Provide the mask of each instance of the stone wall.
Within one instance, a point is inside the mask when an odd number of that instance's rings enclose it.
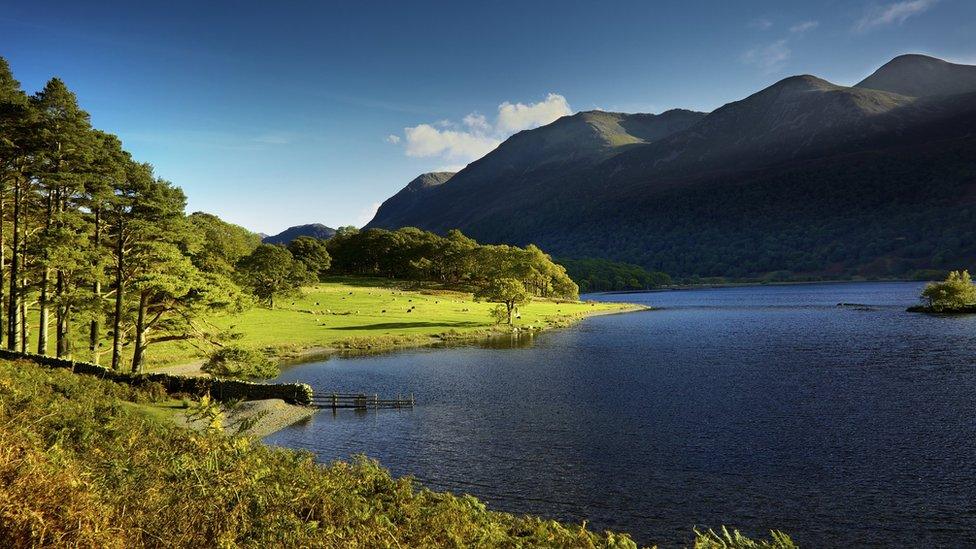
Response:
[[[147,383],[160,383],[170,394],[183,393],[199,396],[209,393],[211,397],[220,400],[247,400],[280,399],[292,404],[311,405],[313,392],[308,384],[269,384],[207,377],[183,376],[158,373],[135,374],[115,371],[109,368],[91,363],[63,359],[30,353],[22,353],[5,350],[0,350],[0,359],[13,360],[28,360],[47,367],[69,369],[76,373],[91,375],[117,382],[130,384],[136,386]]]

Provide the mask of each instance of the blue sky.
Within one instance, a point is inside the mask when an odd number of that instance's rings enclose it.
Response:
[[[917,51],[960,62],[976,63],[976,2],[969,0],[838,1],[522,2],[275,2],[57,2],[0,0],[0,50],[27,91],[37,91],[51,75],[62,77],[77,94],[97,127],[118,134],[137,159],[153,162],[159,175],[185,188],[191,210],[209,211],[254,230],[273,233],[292,225],[319,222],[332,226],[366,223],[377,205],[421,172],[464,165],[513,132],[545,123],[564,113],[595,109],[656,113],[673,107],[711,110],[792,74],[811,73],[840,84],[852,84],[895,55]]]

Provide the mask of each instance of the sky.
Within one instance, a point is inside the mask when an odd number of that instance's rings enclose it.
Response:
[[[38,90],[53,76],[61,77],[76,94],[97,128],[117,134],[136,159],[154,164],[157,174],[185,189],[189,211],[207,211],[250,229],[271,234],[297,224],[364,225],[382,202],[422,172],[460,169],[517,131],[544,125],[563,115],[590,109],[656,113],[676,107],[710,111],[793,74],[813,74],[839,84],[852,85],[894,56],[905,53],[925,53],[952,61],[976,64],[976,0],[725,1],[476,2],[277,1],[57,2],[0,0],[0,50],[29,94]]]

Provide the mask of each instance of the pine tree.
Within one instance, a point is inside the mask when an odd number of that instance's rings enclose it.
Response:
[[[45,219],[41,239],[41,268],[39,288],[38,354],[46,354],[48,345],[48,316],[51,305],[55,305],[57,356],[66,356],[70,351],[69,325],[73,302],[73,275],[77,273],[85,257],[78,251],[86,232],[85,223],[76,204],[84,188],[84,182],[91,170],[95,141],[88,114],[79,107],[75,96],[59,78],[53,78],[31,100],[37,115],[31,127],[31,139],[34,143],[32,170],[45,198]],[[51,295],[50,279],[53,270],[55,277],[54,295]]]
[[[5,330],[8,336],[7,349],[19,350],[21,330],[18,323],[20,306],[19,295],[19,259],[18,255],[20,244],[20,193],[26,177],[25,170],[28,157],[24,128],[28,117],[29,107],[28,100],[19,83],[13,76],[6,60],[0,56],[0,341]],[[7,239],[11,237],[11,252],[9,262],[6,256]],[[12,216],[12,234],[8,235],[7,214]],[[10,287],[9,303],[5,303],[4,292],[8,282]],[[4,279],[8,262],[10,266],[9,281]],[[8,315],[7,320],[2,319],[5,305]],[[12,194],[13,205],[9,203]]]

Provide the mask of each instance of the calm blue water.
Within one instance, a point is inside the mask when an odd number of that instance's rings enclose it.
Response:
[[[364,452],[400,475],[412,475],[431,488],[475,494],[499,510],[530,513],[630,532],[638,541],[675,545],[689,541],[692,527],[733,525],[755,535],[771,528],[784,529],[805,547],[862,545],[957,546],[976,544],[976,317],[934,317],[903,312],[917,301],[920,283],[856,283],[762,287],[590,296],[596,299],[645,303],[664,310],[590,318],[574,328],[543,334],[504,349],[471,347],[414,350],[394,354],[311,363],[286,369],[279,380],[308,382],[319,391],[364,391],[383,395],[414,392],[419,404],[413,411],[321,412],[310,421],[268,437],[271,443],[314,451],[324,462]],[[836,307],[842,301],[869,305],[868,310]]]

